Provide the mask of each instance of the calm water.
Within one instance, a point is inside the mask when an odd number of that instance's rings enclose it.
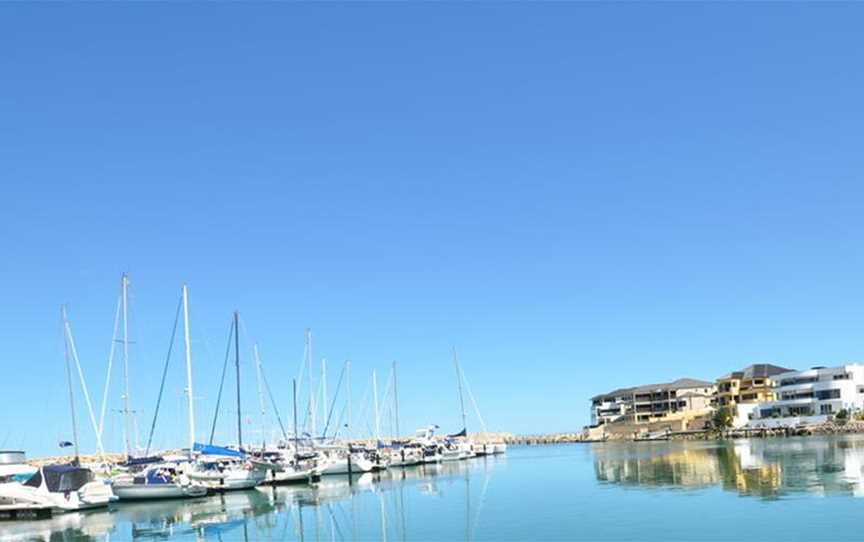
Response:
[[[864,474],[864,436],[774,439],[726,442],[674,442],[578,445],[547,447],[511,447],[507,456],[392,471],[381,475],[363,475],[350,485],[342,478],[327,479],[316,488],[297,486],[254,490],[191,501],[117,505],[112,511],[65,515],[51,520],[0,523],[0,540],[301,540],[313,542],[352,540],[643,540],[744,539],[767,540],[858,540],[864,537]]]

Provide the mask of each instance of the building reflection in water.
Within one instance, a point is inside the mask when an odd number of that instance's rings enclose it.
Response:
[[[304,541],[378,539],[394,542],[410,539],[405,491],[411,489],[423,499],[436,498],[444,492],[457,490],[465,501],[463,537],[471,541],[479,519],[484,493],[494,465],[504,462],[506,458],[491,458],[421,466],[355,476],[349,481],[346,477],[326,477],[313,485],[295,485],[257,488],[253,490],[232,492],[198,499],[119,503],[110,510],[65,514],[42,520],[3,522],[0,540],[16,542],[44,541],[49,542],[131,540],[149,541],[164,540],[297,540]],[[479,484],[472,484],[472,477],[481,479]]]
[[[592,449],[596,477],[600,482],[639,487],[681,489],[699,489],[716,486],[748,496],[772,500],[793,493],[864,495],[864,439],[854,436],[828,438],[810,437],[771,439],[747,439],[725,442],[651,442],[594,444]]]

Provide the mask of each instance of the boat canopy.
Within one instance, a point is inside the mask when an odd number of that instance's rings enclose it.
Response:
[[[89,469],[72,465],[47,465],[42,467],[41,471],[32,477],[25,485],[39,487],[43,478],[49,491],[54,492],[65,492],[76,491],[94,479],[94,475]]]
[[[245,454],[240,451],[224,447],[194,443],[194,451],[199,452],[205,455],[214,455],[228,457],[244,458]]]
[[[128,457],[125,466],[129,467],[134,466],[139,466],[162,462],[164,461],[164,458],[160,456],[150,456],[146,457]]]

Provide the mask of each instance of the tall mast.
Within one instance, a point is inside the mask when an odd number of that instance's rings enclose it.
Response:
[[[238,442],[238,447],[241,451],[243,446],[242,437],[241,404],[240,379],[240,368],[239,345],[239,311],[234,311],[234,322],[235,332],[234,336],[235,340],[235,362],[236,384],[236,396],[237,418]]]
[[[374,405],[375,413],[375,429],[376,447],[377,445],[377,441],[380,440],[380,432],[379,409],[378,403],[377,382],[377,374],[374,368],[372,372],[373,388]]]
[[[124,392],[123,399],[125,451],[127,458],[131,456],[130,436],[132,431],[130,425],[130,414],[129,369],[128,363],[129,359],[128,344],[128,275],[124,272],[121,279],[122,297],[123,327],[123,364]]]
[[[64,347],[65,360],[69,397],[73,436],[73,440],[75,452],[75,464],[80,463],[80,459],[79,442],[74,397],[72,382],[68,333],[68,323],[65,305],[61,307],[61,312],[63,323]]]
[[[348,407],[347,426],[346,431],[349,442],[351,438],[352,406],[352,400],[351,383],[350,366],[351,362],[346,360],[347,393]]]
[[[321,371],[322,397],[321,397],[323,420],[325,420],[325,424],[326,426],[327,418],[328,401],[327,392],[327,381],[326,362],[326,358],[322,358],[321,367]],[[327,429],[325,426],[325,431]]]
[[[313,366],[312,335],[311,329],[306,329],[306,353],[307,357],[306,361],[307,367],[307,374],[309,375],[308,390],[308,412],[310,416],[310,420],[311,424],[310,429],[310,433],[314,444],[314,437],[316,433],[316,416],[315,393],[315,389],[313,386]]]
[[[190,458],[193,452],[195,440],[195,424],[193,394],[192,371],[191,346],[189,322],[188,299],[188,287],[184,284],[182,288],[183,311],[184,325],[184,340],[187,378],[187,387],[186,389],[187,399],[189,434],[189,452]]]
[[[453,355],[454,365],[456,370],[458,387],[460,401],[462,421],[463,423],[463,430],[466,431],[466,437],[467,435],[467,426],[462,384],[461,372],[459,368],[458,360],[456,350],[454,347],[453,351]]]
[[[253,348],[256,365],[256,374],[261,420],[262,442],[262,451],[266,446],[266,441],[265,418],[266,415],[264,398],[262,386],[262,373],[261,362],[257,342]]]
[[[398,396],[397,380],[396,371],[396,361],[393,361],[392,367],[393,375],[394,397],[395,423],[396,438],[398,439],[400,435],[399,424]]]
[[[299,439],[297,421],[297,382],[295,378],[293,381],[293,423],[294,427],[293,431],[294,435],[295,453],[295,461],[299,451]]]

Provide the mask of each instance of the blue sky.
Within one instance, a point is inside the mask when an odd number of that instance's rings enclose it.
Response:
[[[285,419],[289,417],[290,385],[303,355],[303,328],[313,328],[316,358],[328,357],[334,383],[342,360],[351,358],[357,404],[377,367],[382,382],[393,360],[399,361],[402,428],[434,423],[455,431],[461,422],[449,349],[456,346],[488,427],[522,433],[579,429],[587,420],[587,397],[610,388],[685,376],[710,379],[753,362],[769,361],[794,368],[864,359],[861,145],[864,45],[859,36],[862,7],[853,5],[773,4],[179,4],[0,5],[0,178],[3,187],[0,352],[2,376],[0,447],[23,447],[35,455],[53,453],[58,439],[69,437],[59,318],[59,304],[67,302],[91,394],[101,396],[120,273],[132,276],[132,401],[143,433],[152,413],[180,285],[191,285],[196,406],[202,435],[212,415],[231,310],[240,309],[244,323],[244,411],[252,418],[256,400],[248,349],[256,339]],[[183,445],[182,367],[174,357],[156,443]],[[119,416],[113,414],[106,439],[110,448],[121,449]],[[83,448],[93,449],[93,435],[81,410]],[[120,389],[111,389],[111,408],[119,408]],[[218,434],[231,438],[228,421]]]

